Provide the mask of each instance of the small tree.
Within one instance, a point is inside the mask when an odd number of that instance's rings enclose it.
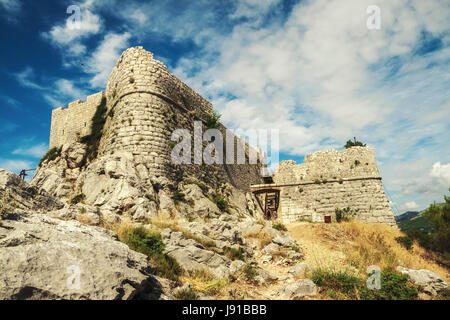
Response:
[[[367,145],[361,142],[362,141],[357,141],[355,136],[353,142],[352,140],[348,140],[345,145],[344,147],[347,149],[355,146],[360,146],[364,147]]]
[[[209,129],[218,129],[220,126],[220,121],[221,115],[215,111],[213,109],[213,113],[208,115],[206,119],[206,128]]]

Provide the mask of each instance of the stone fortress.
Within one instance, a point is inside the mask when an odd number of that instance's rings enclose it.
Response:
[[[188,129],[193,134],[194,121],[202,121],[204,125],[213,112],[213,105],[169,72],[163,63],[153,58],[153,54],[142,47],[134,47],[128,49],[122,54],[110,75],[105,92],[100,92],[88,97],[86,103],[80,100],[70,103],[68,108],[60,107],[53,110],[50,140],[50,148],[59,147],[67,143],[75,142],[90,132],[92,118],[102,99],[106,99],[107,117],[100,144],[98,155],[112,154],[118,150],[130,152],[141,160],[154,174],[174,180],[179,180],[190,175],[211,184],[218,184],[225,181],[242,190],[248,189],[250,184],[261,182],[260,171],[262,163],[252,165],[248,164],[237,165],[219,164],[205,166],[197,165],[173,165],[171,159],[171,136],[173,131],[178,128]],[[238,140],[245,144],[247,160],[250,146],[233,135],[236,144]],[[224,137],[224,147],[227,129],[220,124],[220,129]]]
[[[392,226],[396,225],[393,214],[383,188],[380,175],[373,150],[367,147],[352,147],[341,151],[331,150],[320,151],[307,155],[304,163],[298,165],[293,161],[289,160],[280,162],[278,169],[273,178],[273,184],[263,186],[280,190],[280,198],[278,212],[281,220],[287,223],[300,220],[307,220],[317,222],[323,222],[326,215],[334,218],[336,209],[343,209],[349,207],[357,213],[358,219],[371,223],[384,223]]]
[[[202,121],[205,126],[208,118],[213,115],[213,105],[169,72],[163,63],[154,59],[153,54],[140,47],[134,47],[124,51],[110,75],[105,91],[89,96],[85,102],[79,100],[69,104],[68,108],[61,107],[53,110],[50,139],[50,148],[60,147],[65,144],[75,142],[85,135],[90,134],[92,119],[99,105],[106,100],[106,119],[98,151],[98,156],[113,154],[117,151],[128,151],[154,174],[176,181],[192,176],[213,186],[226,182],[243,191],[256,188],[271,188],[279,192],[278,218],[285,223],[300,220],[324,221],[324,216],[334,216],[336,208],[342,209],[348,207],[357,210],[359,218],[368,222],[378,222],[394,225],[395,221],[387,199],[384,193],[374,154],[370,148],[356,147],[340,151],[320,151],[306,156],[304,164],[296,165],[294,161],[285,161],[281,162],[271,184],[263,184],[263,179],[260,174],[263,163],[247,164],[181,165],[174,165],[171,160],[171,134],[177,128],[184,128],[193,132],[194,120]],[[227,130],[222,124],[220,128],[225,139]],[[245,143],[247,161],[250,146]],[[235,141],[240,141],[240,137],[232,136]]]

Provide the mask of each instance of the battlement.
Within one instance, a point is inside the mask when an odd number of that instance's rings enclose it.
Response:
[[[67,108],[63,107],[59,107],[53,110],[52,113],[50,140],[49,146],[50,148],[62,146],[66,143],[70,143],[76,141],[81,137],[90,134],[90,130],[92,118],[95,113],[97,107],[105,95],[104,91],[88,96],[85,102],[81,100],[77,100],[69,103]]]
[[[325,216],[335,217],[335,210],[349,207],[357,213],[357,218],[364,221],[395,225],[395,221],[386,196],[384,192],[374,152],[370,147],[352,147],[344,150],[327,150],[315,152],[305,156],[305,162],[297,165],[294,161],[289,160],[280,162],[278,169],[273,178],[274,182],[270,187],[280,189],[280,202],[279,213],[281,220],[288,223],[294,221],[303,220],[323,222]]]
[[[352,148],[341,150],[326,150],[315,152],[305,156],[305,162],[301,164],[296,164],[293,160],[281,161],[278,168],[278,171],[274,177],[275,182],[281,184],[291,184],[309,181],[337,180],[345,178],[379,178],[380,176],[373,150],[367,147],[352,147]]]

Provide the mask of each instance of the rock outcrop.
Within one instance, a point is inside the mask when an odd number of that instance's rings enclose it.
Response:
[[[168,298],[164,294],[160,282],[151,274],[152,268],[149,264],[146,256],[131,250],[124,244],[117,240],[117,236],[109,231],[98,227],[86,226],[76,221],[64,221],[51,218],[41,214],[32,214],[22,213],[14,220],[3,220],[0,229],[0,299],[161,299]]]
[[[400,266],[396,269],[401,273],[408,276],[412,282],[420,287],[422,291],[428,294],[435,295],[440,292],[447,289],[447,291],[450,287],[439,275],[431,271],[423,269],[418,270],[412,269],[408,269]]]
[[[9,207],[27,210],[32,210],[38,212],[46,212],[49,210],[53,210],[62,208],[63,204],[43,190],[35,186],[31,186],[16,175],[10,172],[0,168],[0,196]]]

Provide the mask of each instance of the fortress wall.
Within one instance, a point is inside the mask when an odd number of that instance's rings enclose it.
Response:
[[[278,171],[274,178],[274,182],[280,184],[298,183],[302,182],[329,179],[371,177],[378,178],[380,176],[376,161],[375,155],[372,149],[367,147],[353,147],[345,150],[329,150],[319,151],[306,156],[303,164],[296,165],[295,161],[290,160],[280,162]]]
[[[229,182],[240,189],[248,189],[250,184],[261,182],[260,174],[261,162],[257,165],[242,164],[230,165],[223,164],[211,165],[174,165],[171,161],[171,136],[173,131],[178,128],[188,129],[192,134],[195,120],[204,122],[213,111],[212,104],[167,71],[166,66],[161,62],[153,59],[153,54],[140,47],[135,47],[127,50],[123,53],[111,73],[105,91],[88,97],[86,103],[80,100],[70,103],[68,108],[58,108],[53,111],[50,141],[50,147],[60,146],[66,143],[77,141],[80,137],[89,134],[92,118],[103,97],[107,99],[107,115],[99,150],[99,156],[125,151],[131,152],[139,163],[143,163],[155,176],[165,176],[176,182],[188,176],[193,176],[211,185],[219,186],[224,182]],[[226,128],[222,126],[220,130],[225,134]],[[192,159],[194,150],[192,145]],[[204,147],[209,143],[204,142]]]
[[[242,189],[249,189],[249,182],[260,183],[259,167],[252,165],[174,165],[171,161],[171,136],[173,131],[178,128],[188,129],[192,134],[195,120],[205,120],[207,116],[212,113],[212,105],[174,76],[170,74],[162,63],[153,59],[153,55],[141,47],[127,49],[119,59],[109,78],[106,90],[108,112],[112,112],[113,117],[108,117],[100,146],[99,154],[109,154],[122,150],[132,152],[134,156],[139,157],[155,175],[167,176],[176,181],[188,176],[194,176],[210,184],[218,185],[227,181]],[[192,144],[192,158],[194,149]]]
[[[354,180],[338,182],[316,183],[302,185],[283,187],[280,194],[280,217],[283,222],[288,223],[301,220],[309,220],[319,222],[324,222],[324,216],[330,216],[335,220],[335,208],[341,209],[349,207],[357,212],[357,219],[371,223],[376,222],[391,225],[395,225],[395,221],[387,199],[384,193],[381,180],[377,179],[367,179],[365,180]]]
[[[296,165],[294,161],[281,161],[278,172],[274,175],[274,181],[277,185],[281,185],[279,214],[282,221],[287,223],[300,220],[324,221],[324,216],[330,216],[335,217],[335,209],[341,209],[349,207],[357,212],[358,219],[369,222],[378,222],[395,225],[394,217],[383,189],[373,150],[367,147],[354,147],[339,151],[329,150],[316,152],[306,156],[304,164]]]
[[[104,96],[104,92],[100,92],[95,94],[94,94],[87,97],[86,102],[79,100],[69,103],[68,108],[60,107],[52,111],[52,117],[49,148],[59,147],[66,143],[77,141],[81,137],[90,134],[90,129],[92,118],[99,104]]]

